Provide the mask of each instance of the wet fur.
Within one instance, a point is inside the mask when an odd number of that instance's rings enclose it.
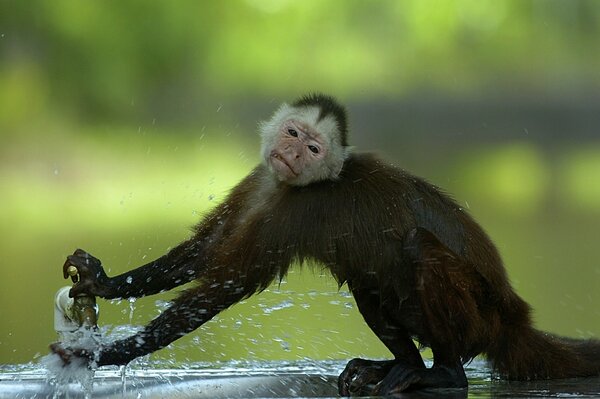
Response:
[[[196,235],[189,241],[196,243],[195,260],[191,265],[199,282],[198,287],[185,292],[166,313],[174,317],[162,317],[152,322],[142,334],[149,348],[120,348],[121,353],[155,350],[184,334],[194,329],[228,306],[266,288],[272,281],[285,275],[291,262],[314,262],[328,267],[340,285],[347,281],[353,290],[376,292],[381,306],[394,324],[425,345],[463,363],[482,353],[486,354],[499,374],[507,378],[520,380],[599,375],[598,341],[571,341],[538,332],[531,327],[529,306],[512,291],[496,249],[484,232],[460,206],[433,186],[368,154],[352,154],[347,161],[338,180],[320,182],[304,187],[289,186],[275,181],[265,188],[265,181],[272,178],[263,165],[259,166],[233,190],[229,197],[196,227]],[[262,188],[260,203],[254,196]]]
[[[482,228],[447,195],[434,186],[369,154],[350,153],[346,141],[346,118],[342,107],[328,96],[307,96],[290,106],[285,103],[269,121],[260,126],[264,152],[269,151],[282,124],[291,117],[310,123],[328,138],[333,162],[344,166],[335,170],[325,162],[328,178],[296,185],[285,184],[273,176],[266,163],[258,166],[234,188],[226,200],[207,215],[196,227],[192,237],[162,257],[140,268],[109,279],[102,270],[89,274],[72,290],[109,298],[148,295],[195,280],[196,286],[182,293],[172,305],[138,334],[102,348],[97,359],[98,364],[124,364],[134,358],[157,350],[197,328],[227,307],[264,289],[275,280],[284,276],[292,263],[318,264],[329,269],[340,285],[347,283],[365,320],[395,357],[395,361],[372,365],[366,361],[351,361],[340,378],[340,391],[345,392],[358,369],[366,364],[367,375],[385,378],[379,388],[388,393],[405,388],[408,381],[395,381],[407,376],[430,386],[462,387],[466,385],[462,364],[483,352],[501,377],[518,380],[600,375],[600,343],[595,340],[582,341],[558,337],[535,330],[531,324],[529,307],[512,289],[497,250]],[[412,339],[432,348],[434,355],[434,368],[426,370]],[[82,251],[71,256],[64,266],[77,265],[81,273],[88,265],[89,255]]]

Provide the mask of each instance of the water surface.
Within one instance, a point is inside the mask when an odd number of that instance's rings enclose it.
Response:
[[[133,367],[126,369],[124,375],[116,368],[104,368],[96,371],[94,379],[93,398],[288,398],[318,398],[337,397],[337,377],[345,365],[345,361],[268,362],[250,363],[229,362],[218,365],[202,363],[189,364],[177,369],[161,368],[161,364],[152,364],[150,368]],[[481,361],[474,361],[466,369],[470,384],[468,390],[436,390],[403,394],[398,397],[413,398],[600,398],[600,378],[594,378],[528,382],[511,382],[494,380],[486,364]],[[84,389],[80,383],[57,384],[48,381],[47,371],[36,364],[0,365],[0,398],[85,398]]]

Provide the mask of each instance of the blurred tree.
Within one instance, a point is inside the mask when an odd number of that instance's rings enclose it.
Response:
[[[350,106],[353,143],[362,150],[374,149],[450,191],[484,224],[501,248],[514,283],[534,307],[541,328],[567,335],[597,336],[599,330],[597,237],[600,206],[598,111],[600,87],[600,0],[230,0],[226,1],[112,0],[0,0],[0,237],[0,359],[4,362],[29,361],[36,352],[45,353],[54,334],[48,305],[57,287],[64,283],[59,272],[65,255],[80,245],[101,257],[115,274],[157,257],[188,234],[188,228],[257,162],[256,120],[267,115],[279,101],[309,90],[330,91]],[[328,285],[308,278],[296,286],[297,293],[262,296],[218,322],[191,351],[181,350],[180,355],[206,359],[254,357],[253,351],[266,358],[358,356],[357,351],[378,351],[358,313],[341,311],[326,299],[305,299],[307,290]],[[262,309],[292,300],[301,305],[284,317],[269,322]],[[111,305],[103,308],[102,324],[124,324],[123,314]],[[152,297],[136,322],[144,323],[157,313]],[[272,345],[272,337],[291,343],[282,349]],[[23,282],[32,281],[34,291],[25,296]],[[237,331],[232,337],[217,333],[224,327]]]
[[[265,97],[315,89],[335,92],[346,98],[405,94],[430,88],[456,93],[476,92],[491,86],[499,88],[506,82],[536,90],[552,88],[585,88],[599,83],[600,53],[589,49],[600,47],[600,3],[592,0],[565,1],[475,0],[438,1],[432,0],[404,1],[282,1],[234,0],[225,2],[169,1],[124,1],[84,2],[71,0],[19,2],[0,0],[0,72],[3,89],[0,94],[0,106],[15,119],[19,112],[6,111],[19,107],[19,101],[43,103],[51,96],[48,112],[71,112],[80,117],[102,119],[131,119],[147,114],[168,113],[184,107],[188,113],[212,96],[237,96],[249,93]],[[24,66],[24,75],[15,76],[14,71]]]

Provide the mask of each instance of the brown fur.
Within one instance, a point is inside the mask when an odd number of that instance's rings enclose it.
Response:
[[[480,353],[485,353],[501,376],[516,380],[599,375],[599,342],[566,340],[536,331],[531,326],[528,306],[512,291],[496,249],[486,235],[462,208],[433,186],[368,154],[354,154],[348,159],[338,180],[318,182],[304,187],[291,186],[276,182],[265,184],[270,178],[264,166],[259,166],[235,188],[226,200],[208,215],[196,228],[194,237],[183,246],[194,244],[193,251],[187,250],[188,266],[200,283],[176,300],[173,306],[156,319],[137,337],[115,343],[101,352],[99,364],[124,363],[134,357],[163,347],[180,336],[196,328],[225,308],[240,300],[264,289],[275,279],[285,275],[291,262],[316,262],[329,268],[340,285],[347,281],[357,298],[361,312],[375,312],[383,316],[369,323],[395,355],[412,357],[412,363],[420,367],[414,351],[405,345],[410,336],[433,348],[436,364],[464,363]],[[368,303],[359,293],[371,292]],[[171,253],[180,253],[182,248],[176,248]],[[261,199],[255,198],[259,190]]]
[[[284,277],[291,263],[314,263],[328,267],[340,285],[347,283],[368,325],[394,355],[394,360],[381,362],[353,359],[340,376],[339,386],[342,396],[357,392],[381,395],[428,387],[465,387],[467,383],[462,364],[483,353],[501,377],[520,380],[600,375],[600,342],[561,338],[537,331],[531,326],[529,306],[512,290],[496,248],[478,224],[449,197],[430,184],[367,154],[349,154],[345,110],[331,97],[317,94],[302,98],[291,107],[284,104],[269,122],[261,124],[264,162],[235,187],[227,199],[196,225],[194,235],[164,256],[140,268],[109,279],[98,260],[80,249],[70,256],[64,266],[65,279],[69,266],[77,266],[80,280],[71,291],[71,295],[90,294],[107,298],[145,296],[195,280],[197,285],[181,294],[172,305],[138,334],[101,348],[96,359],[97,364],[125,364],[134,358],[158,350],[195,329],[231,305],[266,288],[273,280]],[[432,348],[435,364],[427,370],[412,339]],[[83,356],[83,352],[52,347],[67,363],[72,356]]]

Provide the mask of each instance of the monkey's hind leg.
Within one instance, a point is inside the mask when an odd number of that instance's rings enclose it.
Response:
[[[386,376],[399,361],[416,368],[426,368],[419,352],[411,338],[405,330],[394,323],[380,303],[380,295],[378,291],[364,288],[356,290],[350,280],[349,286],[356,301],[359,310],[368,325],[394,356],[394,360],[371,360],[356,358],[349,362],[339,377],[338,382],[340,396],[361,395],[371,395],[374,386],[383,380]]]
[[[476,269],[440,242],[435,235],[424,229],[418,228],[411,232],[405,242],[404,254],[415,267],[416,294],[419,300],[424,331],[423,336],[419,337],[426,345],[431,347],[434,357],[434,364],[430,369],[417,368],[400,363],[394,366],[387,375],[375,388],[376,394],[383,395],[424,388],[464,388],[468,385],[462,364],[478,354],[481,343],[485,338],[485,321],[482,317],[476,299],[481,297],[485,285]]]

